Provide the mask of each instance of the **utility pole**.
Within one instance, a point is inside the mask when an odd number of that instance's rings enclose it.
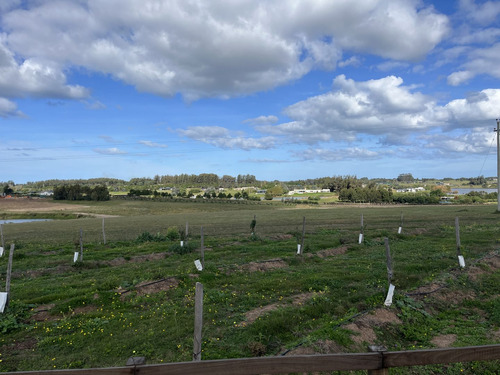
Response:
[[[497,128],[493,130],[497,133],[497,211],[500,212],[500,119],[496,119],[497,124]]]

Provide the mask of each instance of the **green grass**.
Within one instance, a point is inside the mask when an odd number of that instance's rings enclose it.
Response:
[[[112,213],[121,217],[105,219],[107,244],[101,243],[102,218],[87,218],[3,226],[6,243],[16,243],[10,306],[0,318],[0,371],[123,366],[129,356],[146,356],[149,364],[191,360],[193,336],[195,282],[203,282],[204,289],[203,359],[235,358],[262,355],[278,355],[296,347],[322,348],[329,343],[346,352],[366,351],[367,344],[383,344],[391,350],[431,348],[433,338],[439,335],[456,335],[455,346],[491,344],[497,342],[500,323],[498,290],[500,272],[486,262],[478,264],[479,273],[473,275],[457,267],[454,220],[459,216],[462,250],[468,267],[500,248],[500,217],[491,206],[386,207],[382,206],[359,207],[343,206],[329,209],[280,206],[161,202],[113,201],[91,205],[85,210],[103,214]],[[376,342],[356,343],[354,333],[346,327],[358,317],[382,307],[387,289],[384,237],[389,238],[394,270],[395,302],[388,310],[398,316],[403,324],[385,324],[375,327]],[[495,373],[500,367],[496,362],[394,369],[390,373],[428,374]],[[442,299],[411,295],[416,288],[431,283],[443,286],[449,295],[468,297]],[[173,227],[184,229],[187,220],[189,224],[189,243],[193,251],[180,255],[178,241],[170,240],[166,233]],[[139,286],[142,282],[176,280],[173,287],[147,291]],[[204,231],[205,271],[197,272],[193,261],[199,258],[201,225]],[[261,271],[252,270],[249,263],[281,259],[281,266]],[[84,262],[72,263],[74,251],[78,250],[79,228],[84,232]],[[248,312],[272,304],[277,307],[257,317],[254,323],[244,324]],[[306,217],[305,255],[295,255],[297,242],[302,234],[302,217]],[[361,213],[364,218],[365,243],[357,244]],[[0,285],[4,285],[7,260],[5,255],[0,260]],[[333,248],[345,249],[334,256],[322,257],[320,251]],[[256,214],[256,236],[250,236],[250,224]],[[405,218],[402,234],[397,234],[402,210]],[[307,295],[299,302],[294,302],[297,295]]]

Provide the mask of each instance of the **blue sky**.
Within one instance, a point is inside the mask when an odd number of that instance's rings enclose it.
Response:
[[[0,181],[24,182],[51,179],[108,177],[125,179],[162,175],[212,173],[223,175],[253,174],[260,180],[286,180],[345,175],[394,178],[403,173],[412,173],[414,177],[467,177],[496,175],[495,119],[500,117],[500,1],[338,0],[174,0],[3,0],[0,4]]]

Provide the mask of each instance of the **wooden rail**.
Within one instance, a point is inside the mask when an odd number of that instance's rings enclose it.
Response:
[[[21,375],[43,375],[126,375],[130,374],[149,375],[239,375],[280,374],[303,372],[332,371],[367,370],[377,374],[381,370],[393,367],[403,367],[420,365],[443,364],[461,362],[500,360],[500,344],[494,345],[407,351],[340,354],[268,357],[216,360],[149,365],[144,365],[95,369],[53,370],[41,371],[17,372],[7,372],[2,374]]]

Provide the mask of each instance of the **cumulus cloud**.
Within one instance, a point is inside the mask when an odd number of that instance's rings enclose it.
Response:
[[[304,142],[310,144],[337,144],[333,150],[323,147],[308,150],[302,153],[302,157],[326,160],[339,160],[347,158],[379,158],[380,151],[348,147],[339,151],[340,145],[357,142],[361,145],[367,139],[385,147],[389,150],[398,146],[408,147],[418,145],[420,154],[427,141],[431,150],[438,147],[468,150],[475,153],[483,152],[486,136],[484,130],[478,133],[478,129],[489,129],[493,124],[491,117],[500,107],[500,89],[488,89],[477,92],[471,92],[464,98],[452,100],[443,105],[439,105],[432,99],[417,91],[411,86],[405,86],[401,78],[390,76],[376,80],[358,82],[341,75],[334,79],[333,91],[293,104],[283,111],[292,121],[275,125],[256,126],[256,129],[267,135],[284,137],[290,142]],[[445,137],[428,136],[437,132],[445,133]],[[455,131],[459,131],[458,135],[450,135]]]
[[[206,1],[190,2],[178,0],[163,2],[152,0],[65,1],[55,0],[48,2],[32,2],[23,7],[5,6],[2,22],[4,31],[0,63],[8,66],[8,74],[0,77],[0,93],[12,91],[11,96],[30,95],[82,98],[90,94],[81,86],[67,84],[65,72],[75,66],[112,76],[143,91],[163,96],[170,96],[180,93],[189,100],[205,97],[231,97],[270,89],[297,79],[314,69],[334,70],[344,51],[368,53],[391,59],[414,61],[422,59],[445,37],[449,27],[447,17],[413,0],[390,1],[380,0],[361,2],[354,7],[350,1],[316,2],[286,0],[260,1]],[[348,59],[341,64],[357,64],[356,59]]]
[[[332,91],[294,104],[286,108],[284,112],[292,121],[283,124],[258,126],[256,128],[261,131],[273,135],[284,135],[293,139],[311,143],[331,141],[353,141],[362,133],[371,135],[380,136],[390,133],[405,134],[410,131],[426,129],[433,125],[425,115],[434,104],[431,99],[419,92],[413,92],[413,87],[403,85],[403,81],[400,77],[390,76],[376,80],[357,82],[340,74],[334,79]]]
[[[24,116],[24,115],[21,111],[17,110],[17,105],[13,102],[7,99],[3,98],[0,97],[0,117],[7,118],[7,117],[18,116]]]
[[[13,54],[6,46],[6,34],[0,34],[0,94],[7,98],[28,96],[79,99],[87,97],[90,94],[88,90],[78,85],[68,85],[64,74],[58,65],[48,61],[43,61],[37,58],[28,58],[20,63],[17,62]]]
[[[247,137],[237,134],[232,134],[228,129],[218,126],[193,126],[186,129],[178,130],[178,133],[186,137],[221,148],[228,149],[241,149],[245,150],[258,149],[269,149],[275,146],[275,137],[269,137],[255,138]]]
[[[448,84],[455,86],[467,82],[477,75],[482,74],[487,74],[500,79],[500,43],[497,43],[488,48],[479,48],[474,50],[469,53],[467,62],[462,65],[463,70],[458,71],[453,73],[448,76]]]
[[[426,137],[426,148],[429,149],[439,150],[440,153],[445,154],[453,153],[468,154],[488,154],[491,150],[495,137],[494,133],[484,128],[473,128],[467,130],[465,133],[461,132],[458,134],[444,134],[434,135]]]

